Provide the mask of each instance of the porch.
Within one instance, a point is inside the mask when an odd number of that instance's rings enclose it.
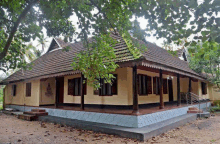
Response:
[[[84,110],[82,110],[79,104],[70,104],[55,106],[57,105],[40,106],[40,108],[46,108],[57,109],[66,110],[79,111],[92,112],[101,113],[114,114],[129,115],[140,116],[138,115],[152,114],[152,113],[165,111],[175,109],[189,106],[188,104],[184,103],[180,104],[182,105],[177,106],[176,102],[165,102],[165,105],[163,109],[159,109],[160,104],[159,103],[147,104],[143,105],[139,105],[139,113],[134,113],[133,110],[132,106],[118,106],[96,105],[86,105],[84,106]],[[194,105],[196,105],[195,103]]]
[[[112,125],[120,126],[130,128],[140,128],[161,122],[182,116],[187,115],[187,111],[188,111],[190,107],[196,107],[201,109],[205,109],[205,108],[210,106],[212,104],[209,102],[199,104],[177,107],[173,105],[172,105],[165,107],[168,109],[158,109],[158,107],[156,107],[148,108],[151,110],[145,109],[143,108],[141,111],[142,113],[138,115],[134,115],[134,113],[130,110],[125,110],[113,109],[115,110],[109,109],[103,109],[97,108],[81,110],[79,107],[72,107],[64,106],[61,108],[57,108],[53,106],[44,107],[40,107],[37,109],[44,109],[48,114],[48,116],[56,118],[62,118],[72,120],[77,120],[98,123]],[[17,110],[25,112],[32,111],[32,109],[36,109],[36,107],[26,106],[10,105],[6,105],[6,107],[11,108],[17,109]]]

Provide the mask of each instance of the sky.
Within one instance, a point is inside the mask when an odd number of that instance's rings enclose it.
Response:
[[[146,40],[155,44],[161,47],[163,46],[163,43],[165,39],[163,38],[158,39],[152,35],[153,36],[147,37],[146,36]],[[144,29],[146,28],[146,24],[148,23],[147,19],[143,18],[138,18],[138,21],[140,22],[140,26],[143,30]],[[70,21],[71,19],[73,25],[77,26],[78,19],[76,15],[72,15],[70,18]],[[46,51],[49,47],[50,44],[52,40],[52,38],[48,38],[48,42],[47,42],[45,51],[46,53]],[[37,40],[33,41],[32,40],[33,45],[37,46],[38,45]],[[197,0],[198,4],[204,3],[203,2],[204,0]],[[46,31],[44,28],[43,32],[46,37]],[[81,30],[77,28],[76,27],[76,31],[78,32]],[[174,46],[174,50],[178,49],[177,46]],[[95,10],[91,13],[97,13],[97,10]],[[41,47],[39,46],[36,48],[41,49]],[[193,15],[191,19],[194,19],[194,17]]]
[[[162,47],[163,41],[166,39],[162,38],[158,39],[156,37],[150,36],[151,37],[146,37],[146,40],[153,43],[157,44],[158,46]],[[143,29],[147,28],[146,27],[146,25],[148,22],[146,19],[142,18],[138,18],[138,20],[140,23],[140,27]],[[74,15],[70,17],[70,21],[71,20],[73,25],[77,26],[78,19],[76,15]],[[49,47],[52,40],[53,39],[48,37],[48,43],[47,41],[45,52],[46,52]],[[37,42],[37,40],[33,41],[32,42],[35,47],[36,46],[40,43]],[[43,32],[45,36],[47,35],[46,32],[45,28],[44,30],[43,28]],[[81,30],[77,27],[76,26],[76,31],[78,32]],[[39,49],[41,49],[41,46],[36,47]]]

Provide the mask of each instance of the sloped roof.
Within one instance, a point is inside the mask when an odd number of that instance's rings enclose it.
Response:
[[[176,50],[178,58],[179,57],[181,57],[184,51],[184,48],[182,48],[177,50]]]
[[[59,49],[49,52],[32,62],[33,65],[31,70],[20,70],[8,77],[7,79],[3,80],[3,83],[23,80],[35,78],[39,79],[40,78],[45,78],[49,76],[53,75],[54,77],[60,75],[65,75],[70,74],[79,73],[79,71],[73,71],[73,67],[69,65],[73,62],[73,57],[75,57],[77,53],[85,49],[82,42],[72,43],[66,43],[60,42],[61,44],[66,46],[70,46],[72,48],[67,52],[61,50],[63,49]],[[159,64],[164,66],[170,69],[174,69],[182,72],[184,72],[180,74],[187,73],[198,78],[199,77],[203,77],[198,74],[189,68],[188,63],[179,59],[180,58],[174,57],[170,54],[164,49],[161,48],[156,45],[149,42],[147,44],[143,41],[139,41],[140,43],[145,45],[147,46],[147,50],[146,51],[142,53],[142,58],[147,61],[151,62],[155,65]],[[120,42],[115,45],[116,61],[116,62],[121,63],[127,62],[130,61],[134,61],[135,59],[128,49],[126,44],[122,37],[118,35],[112,35],[113,38],[119,40]]]
[[[68,44],[69,44],[71,43],[66,43],[60,38],[53,38],[53,39],[47,51],[47,53],[55,49],[60,48]]]

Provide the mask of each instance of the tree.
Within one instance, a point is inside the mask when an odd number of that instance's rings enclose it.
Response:
[[[36,59],[40,57],[43,51],[37,50],[35,46],[32,45],[32,43],[29,43],[27,46],[26,50],[25,51],[25,57],[29,60],[27,61],[31,62]]]
[[[216,42],[212,41],[207,41],[203,43],[198,43],[196,46],[190,47],[188,49],[190,56],[190,67],[197,72],[206,74],[207,77],[214,85],[215,83],[220,90],[220,44]]]
[[[40,35],[39,35],[38,39],[38,43],[40,43],[36,46],[40,46],[41,44],[42,48],[42,49],[40,53],[43,54],[43,53],[45,49],[46,44],[48,41],[47,42],[47,37],[46,37],[42,34]],[[35,51],[36,51],[36,50],[35,49]]]
[[[109,50],[113,51],[114,40],[109,35],[111,31],[117,33],[123,37],[128,45],[132,54],[136,54],[138,43],[133,40],[130,34],[135,38],[141,40],[145,40],[145,36],[150,35],[152,31],[156,31],[154,35],[158,38],[162,37],[166,38],[169,43],[176,40],[189,37],[192,33],[197,34],[201,33],[203,35],[201,36],[194,37],[195,40],[205,40],[210,39],[216,41],[220,39],[220,31],[219,27],[220,19],[216,16],[218,13],[220,8],[220,4],[219,0],[205,0],[202,4],[198,4],[196,0],[168,0],[164,1],[154,0],[82,0],[64,0],[60,1],[54,0],[47,1],[43,0],[28,0],[24,1],[10,0],[2,0],[0,3],[0,26],[1,38],[4,37],[3,41],[0,42],[0,60],[5,60],[5,57],[15,57],[12,55],[7,55],[12,48],[12,40],[19,39],[24,42],[28,42],[32,39],[39,37],[39,34],[42,33],[42,29],[45,28],[49,37],[63,35],[66,41],[72,41],[77,39],[81,39],[88,51],[79,54],[77,58],[80,62],[73,64],[79,70],[83,72],[90,81],[95,81],[95,77],[105,77],[109,81],[110,81],[108,73],[114,71],[117,66],[113,61],[111,64],[106,65],[100,64],[104,61],[92,61],[86,67],[88,71],[85,71],[85,68],[77,64],[86,63],[88,59],[92,60],[93,52],[95,52],[98,59],[102,59],[104,54],[110,60],[114,58],[115,54],[107,54]],[[75,32],[75,28],[69,19],[74,13],[78,19],[77,25],[81,30],[79,33]],[[137,20],[138,17],[145,17],[148,21],[146,29],[141,29]],[[97,42],[95,45],[89,43],[88,36],[92,35]],[[103,48],[99,39],[108,39]],[[94,66],[99,67],[92,72],[89,67]],[[15,49],[20,50],[20,46],[16,46]],[[129,20],[133,17],[135,17],[134,21]],[[16,57],[22,57],[21,53]],[[99,46],[99,48],[91,47],[92,46]],[[193,15],[195,19],[190,19]],[[194,43],[186,43],[186,45],[192,44]],[[187,27],[188,23],[192,26]],[[21,62],[13,62],[17,64]],[[108,70],[105,69],[109,66]],[[134,56],[138,58],[138,55]]]

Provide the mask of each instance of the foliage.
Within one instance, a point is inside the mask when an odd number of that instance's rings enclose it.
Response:
[[[207,77],[210,81],[218,86],[219,89],[220,87],[220,44],[216,42],[212,41],[207,41],[203,43],[199,43],[195,46],[187,48],[190,54],[190,67],[194,70],[199,73],[205,73]]]
[[[31,62],[36,59],[40,57],[41,56],[43,51],[41,51],[37,49],[36,48],[36,47],[31,44],[33,43],[29,43],[27,46],[26,50],[25,51],[25,57],[29,60],[27,61]]]
[[[220,110],[219,104],[217,107],[214,107],[210,108],[210,112],[219,112]]]
[[[40,43],[36,46],[40,46],[41,45],[42,46],[42,50],[36,53],[40,54],[39,53],[41,54],[39,55],[43,54],[44,50],[45,50],[46,44],[48,41],[47,42],[47,37],[46,37],[42,34],[40,35],[39,35],[38,39],[38,43]],[[36,50],[35,49],[35,51],[36,51]]]
[[[113,46],[118,42],[111,37],[110,38],[110,33],[103,35],[102,35],[98,37],[94,37],[94,38],[90,40],[90,43],[87,43],[87,50],[85,51],[81,51],[74,59],[74,61],[72,65],[75,70],[79,70],[83,73],[85,78],[87,78],[87,83],[94,86],[95,88],[99,88],[99,78],[105,78],[105,82],[111,83],[111,79],[115,77],[110,73],[114,72],[118,65],[113,62],[116,58],[116,56],[112,47]],[[101,57],[97,56],[99,55],[103,56]]]
[[[82,70],[84,75],[92,81],[99,74],[108,79],[108,73],[112,71],[116,68],[116,64],[112,61],[107,64],[101,64],[101,60],[105,55],[109,61],[114,56],[112,47],[107,45],[111,44],[111,38],[107,36],[110,30],[119,33],[119,35],[123,36],[130,50],[137,58],[139,57],[138,48],[139,46],[137,42],[139,40],[145,40],[145,36],[150,35],[153,30],[155,36],[158,38],[164,37],[170,43],[179,39],[188,38],[192,33],[195,34],[201,33],[203,37],[194,37],[195,41],[199,39],[203,41],[207,40],[219,40],[220,31],[219,27],[220,23],[220,19],[215,16],[219,11],[220,0],[205,0],[202,4],[198,4],[196,0],[167,0],[165,1],[151,0],[82,0],[78,1],[74,0],[52,0],[48,1],[42,0],[28,0],[24,1],[12,0],[2,0],[0,3],[0,35],[1,39],[0,44],[0,60],[5,62],[10,58],[10,67],[13,68],[24,66],[26,63],[23,58],[26,47],[22,45],[26,42],[29,42],[30,40],[40,36],[44,27],[47,31],[47,36],[52,37],[63,35],[66,41],[72,41],[77,39],[81,39],[89,51],[79,54],[77,58],[83,58],[77,64],[73,64],[78,70]],[[88,39],[89,35],[94,36],[95,39],[105,39],[104,37],[108,38],[103,49],[103,50],[91,48]],[[138,17],[143,17],[149,21],[146,24],[146,29],[140,29],[140,25],[136,22]],[[74,14],[78,19],[77,27],[81,30],[78,34],[76,31],[69,18]],[[101,46],[102,42],[98,40],[96,46]],[[98,62],[92,59],[95,54]],[[84,68],[85,64],[88,60],[90,63]],[[134,17],[136,17],[134,21],[129,20]],[[104,69],[104,66],[109,66],[109,68]],[[185,27],[190,23],[191,27]],[[194,19],[189,19],[193,16],[194,14]],[[131,34],[135,39],[131,39]],[[105,50],[109,48],[109,52]],[[204,17],[205,14],[209,17]],[[188,46],[190,43],[186,43]]]
[[[183,39],[179,39],[172,44],[168,43],[164,41],[163,46],[163,48],[167,50],[167,52],[171,54],[173,56],[177,57],[178,55],[178,50],[183,49],[184,48],[186,43],[187,43],[187,41],[184,37]],[[174,49],[177,47],[180,47],[178,49]]]
[[[220,100],[216,100],[213,102],[214,106],[220,106]]]

